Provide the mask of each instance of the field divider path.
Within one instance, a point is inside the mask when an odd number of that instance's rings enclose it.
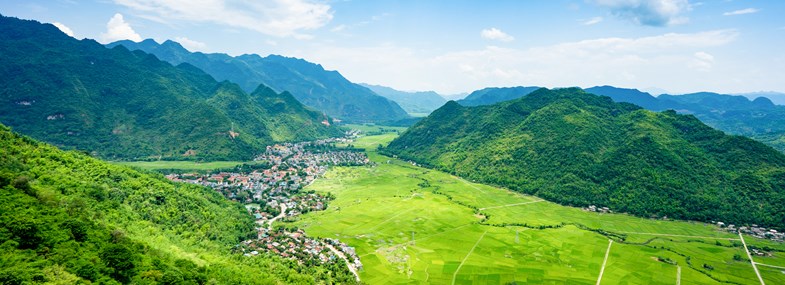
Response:
[[[541,202],[546,201],[544,200],[535,200],[537,201],[533,201],[518,203],[503,205],[487,207],[483,208],[479,208],[480,211],[489,209],[493,209],[500,208],[516,206],[529,204]]]
[[[601,281],[606,265],[613,240],[609,239],[609,243],[607,248],[598,278],[596,284],[599,285]]]
[[[762,266],[774,268],[781,269],[785,269],[785,267],[772,265],[756,262],[755,263],[756,265],[760,265]]]
[[[484,191],[478,187],[477,187],[464,179],[454,175],[451,175],[453,178],[460,181],[474,189],[477,190],[482,193],[485,193],[485,191]]]
[[[671,234],[655,233],[635,232],[622,231],[617,233],[628,234],[650,235],[659,236],[679,237],[696,238],[718,239],[729,240],[740,240],[735,238],[719,237],[701,236],[687,235]]]
[[[757,270],[756,262],[754,261],[750,252],[743,237],[741,232],[739,231],[738,233],[748,257],[755,272],[761,284],[761,285],[765,285],[765,283],[758,269]]]
[[[677,283],[675,284],[680,285],[681,283],[681,267],[677,265]]]
[[[473,252],[474,250],[483,238],[487,233],[487,229],[478,239],[474,245],[463,259],[457,268],[453,275],[452,282],[451,284],[454,285],[456,280],[457,275],[463,265],[468,258]]]

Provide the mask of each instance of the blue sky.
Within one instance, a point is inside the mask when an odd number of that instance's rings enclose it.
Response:
[[[549,87],[610,85],[675,93],[706,91],[729,93],[760,91],[785,91],[785,1],[606,0],[502,1],[355,1],[279,0],[257,1],[207,0],[195,1],[173,0],[112,0],[90,1],[61,0],[0,1],[0,11],[3,15],[54,23],[77,38],[92,38],[104,43],[120,39],[174,39],[192,51],[219,52],[237,55],[245,53],[274,54],[297,57],[321,64],[327,69],[339,71],[352,81],[384,85],[403,90],[433,90],[445,94],[468,92],[490,86],[542,86]]]

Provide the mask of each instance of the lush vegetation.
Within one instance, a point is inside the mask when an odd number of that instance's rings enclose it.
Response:
[[[396,102],[407,112],[411,115],[419,115],[424,116],[443,105],[448,101],[433,91],[419,92],[407,92],[396,90],[392,88],[377,85],[361,84],[363,86],[368,88],[377,94],[387,98]]]
[[[234,84],[226,82],[219,83],[200,70],[188,64],[175,67],[141,51],[131,52],[122,47],[108,49],[92,40],[77,40],[66,35],[52,25],[0,16],[0,83],[0,122],[19,132],[64,148],[87,151],[93,155],[108,159],[233,160],[249,159],[265,145],[275,141],[308,140],[341,134],[337,128],[324,126],[321,122],[328,119],[319,112],[308,110],[287,93],[278,94],[262,86],[249,95]]]
[[[551,90],[541,89],[519,99],[494,105],[468,108],[451,101],[408,130],[388,146],[386,152],[459,175],[467,179],[498,185],[571,206],[605,205],[615,211],[646,217],[664,217],[705,221],[721,221],[738,224],[758,224],[785,229],[785,155],[758,142],[743,137],[726,135],[703,124],[693,116],[680,115],[673,111],[655,113],[627,103],[614,103],[610,98],[589,94],[577,88]]]
[[[756,97],[752,100],[740,95],[728,95],[704,92],[680,95],[662,95],[655,97],[647,93],[632,89],[625,89],[608,86],[586,88],[589,93],[611,97],[615,102],[629,102],[653,111],[674,110],[680,113],[692,114],[706,124],[715,128],[731,134],[748,136],[781,150],[783,150],[782,143],[778,143],[777,134],[785,131],[785,106],[776,105],[769,99],[765,97]]]
[[[474,91],[463,99],[456,101],[463,106],[475,106],[495,104],[496,103],[516,99],[522,97],[540,88],[538,87],[527,87],[520,86],[516,87],[492,87]]]
[[[273,55],[263,57],[253,54],[234,57],[224,54],[191,53],[176,42],[169,41],[159,44],[150,39],[137,43],[125,40],[109,44],[109,48],[121,45],[132,50],[141,50],[154,55],[163,60],[175,64],[188,63],[201,69],[219,80],[228,80],[236,83],[247,92],[254,91],[261,83],[279,92],[288,91],[299,101],[331,116],[347,121],[377,121],[398,120],[407,117],[406,112],[394,102],[382,97],[359,85],[350,82],[337,72],[324,70],[322,66],[299,59]]]
[[[368,284],[560,284],[596,284],[609,239],[613,239],[601,284],[679,284],[677,270],[681,270],[681,284],[760,284],[736,235],[704,223],[645,219],[623,214],[602,214],[558,205],[539,198],[464,180],[440,171],[414,166],[404,161],[376,154],[374,146],[390,142],[392,133],[359,138],[353,145],[369,150],[369,158],[378,164],[372,168],[335,167],[306,189],[336,195],[328,210],[305,214],[295,224],[306,229],[309,235],[338,238],[355,247],[363,262],[362,281]],[[744,235],[749,247],[767,248],[774,256],[766,257],[755,256],[753,261],[778,266],[785,266],[785,245],[757,239]],[[783,284],[785,278],[780,269],[758,265],[766,284]]]
[[[242,240],[255,237],[254,221],[241,205],[230,202],[214,191],[193,185],[171,183],[159,174],[145,173],[99,161],[77,152],[66,152],[12,133],[5,127],[0,127],[0,213],[0,284],[73,284],[94,282],[104,284],[130,283],[139,284],[268,284],[353,282],[353,277],[341,264],[325,266],[303,267],[292,261],[266,255],[247,257],[230,251]]]

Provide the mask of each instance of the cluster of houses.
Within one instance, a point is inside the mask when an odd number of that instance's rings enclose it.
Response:
[[[328,166],[354,166],[365,165],[369,163],[367,156],[361,152],[334,150],[330,150],[318,152],[309,150],[309,147],[315,147],[332,144],[346,139],[333,138],[311,142],[291,143],[269,146],[263,154],[259,156],[254,160],[271,165],[269,169],[255,170],[249,173],[223,172],[204,174],[191,173],[181,174],[170,174],[166,177],[173,181],[192,183],[207,186],[220,192],[229,199],[244,203],[267,203],[275,201],[279,203],[289,201],[280,201],[279,196],[290,196],[312,182],[326,171]]]
[[[737,227],[736,225],[730,224],[727,225],[723,222],[716,222],[712,221],[712,223],[716,223],[716,225],[730,232],[736,233],[739,232],[758,238],[763,239],[767,239],[775,241],[781,242],[785,241],[785,233],[781,233],[774,229],[767,229],[754,224],[750,226],[743,226]]]
[[[369,165],[369,160],[363,152],[341,150],[334,147],[335,143],[349,143],[358,134],[352,131],[344,138],[334,138],[309,142],[279,144],[267,147],[264,153],[255,158],[259,165],[270,166],[266,169],[256,169],[248,173],[226,172],[174,174],[166,175],[169,180],[207,186],[219,192],[229,199],[243,203],[256,220],[258,233],[257,239],[244,241],[241,245],[245,256],[254,256],[266,251],[304,263],[313,262],[345,262],[352,272],[362,269],[362,265],[353,248],[335,239],[325,239],[321,240],[307,237],[301,228],[291,233],[281,227],[274,229],[271,224],[276,220],[290,218],[312,211],[324,210],[332,196],[319,194],[312,191],[302,193],[302,188],[324,174],[329,166],[354,166]]]
[[[242,243],[242,250],[245,256],[252,256],[260,254],[260,252],[269,252],[306,264],[313,262],[323,263],[344,262],[355,271],[362,269],[362,264],[353,247],[351,247],[335,239],[315,239],[306,236],[303,230],[299,229],[293,232],[288,232],[282,228],[269,231],[265,230],[261,231],[258,239],[252,240],[247,240]]]
[[[612,213],[612,211],[607,207],[598,207],[594,205],[590,205],[590,206],[583,208],[582,209],[586,211],[604,213]]]
[[[363,268],[363,266],[354,248],[347,245],[347,244],[343,243],[336,239],[327,238],[325,241],[327,244],[331,245],[338,250],[342,252],[347,260],[347,264],[352,267],[356,270],[359,270]]]
[[[255,217],[257,224],[263,225],[268,223],[272,219],[280,214],[281,204],[286,209],[282,216],[283,218],[295,216],[313,211],[319,211],[324,210],[327,206],[328,201],[333,199],[333,197],[310,192],[312,193],[301,193],[290,197],[279,195],[266,195],[262,198],[265,200],[259,203],[259,207],[247,206],[249,210]]]

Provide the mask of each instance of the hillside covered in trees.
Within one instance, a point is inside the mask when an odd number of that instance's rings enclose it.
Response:
[[[131,50],[140,50],[154,55],[163,60],[175,65],[187,63],[200,68],[218,80],[227,80],[238,83],[244,91],[250,92],[262,83],[279,92],[288,91],[298,100],[304,104],[341,120],[356,122],[383,121],[392,121],[406,118],[407,114],[398,104],[344,78],[339,72],[326,70],[320,65],[301,59],[272,55],[264,57],[254,54],[249,54],[233,57],[226,54],[212,53],[190,52],[176,42],[169,40],[159,44],[150,38],[138,43],[127,40],[110,43],[108,47],[123,46]]]
[[[339,135],[339,129],[327,125],[331,120],[320,112],[308,109],[286,92],[277,93],[262,85],[249,95],[235,84],[227,82],[217,82],[209,75],[189,64],[173,66],[141,51],[131,52],[123,47],[109,49],[91,39],[77,40],[64,34],[53,25],[0,16],[0,100],[0,122],[22,133],[67,149],[78,149],[106,159],[160,159],[238,160],[251,158],[264,145],[279,141],[309,140]]]
[[[76,284],[90,282],[105,284],[133,283],[138,284],[271,284],[353,283],[354,278],[342,264],[302,266],[293,261],[265,254],[250,258],[231,251],[240,241],[255,237],[254,221],[241,205],[229,201],[213,190],[195,185],[170,182],[160,174],[144,173],[125,167],[109,164],[77,152],[67,152],[13,133],[6,126],[0,127],[0,213],[0,284]]]
[[[785,229],[785,155],[763,144],[744,137],[727,135],[703,124],[695,117],[670,111],[655,113],[627,103],[615,103],[610,98],[589,94],[577,88],[551,90],[540,89],[522,98],[488,106],[464,107],[454,102],[449,102],[409,129],[386,147],[386,152],[477,181],[499,185],[564,204],[576,206],[607,206],[616,211],[647,217],[664,217],[705,221],[721,221],[739,224],[759,224]]]

